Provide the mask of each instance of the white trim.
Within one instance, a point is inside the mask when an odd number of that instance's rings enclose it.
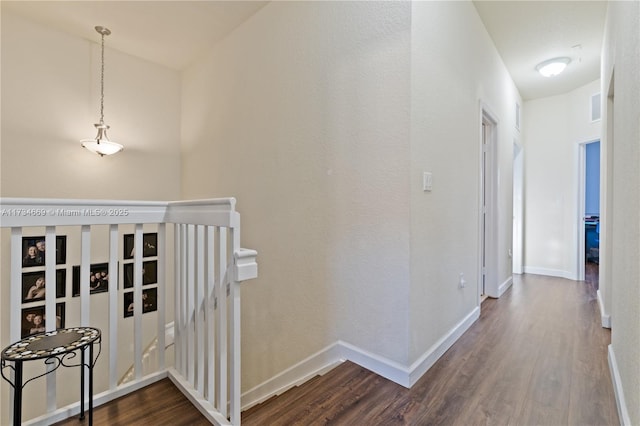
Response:
[[[483,268],[483,254],[484,256],[484,294],[493,297],[498,297],[498,285],[497,281],[498,267],[498,244],[495,233],[498,228],[499,218],[499,213],[497,205],[498,183],[497,179],[498,169],[497,151],[498,147],[498,128],[500,123],[498,116],[484,100],[480,99],[479,104],[479,120],[478,124],[479,148],[479,169],[478,228],[479,235],[478,242],[478,274],[477,303],[479,307],[482,290]],[[486,148],[486,165],[483,161],[484,150],[483,127],[484,122],[490,126]]]
[[[512,252],[511,256],[512,262],[512,273],[519,274],[523,274],[524,254],[524,155],[524,147],[519,142],[517,138],[514,138],[513,151],[514,149],[512,174],[513,186],[512,192],[513,210],[513,223]]]
[[[510,276],[499,286],[498,291],[498,297],[502,296],[512,285],[513,283],[513,276]]]
[[[603,299],[600,290],[597,290],[597,298],[600,312],[601,316],[601,321],[602,327],[610,329],[611,327],[611,317],[610,315],[606,313]]]
[[[180,373],[172,367],[168,371],[168,377],[174,384],[191,403],[194,407],[198,409],[203,416],[211,423],[215,425],[232,425],[232,423],[226,418],[207,400],[201,397],[188,381],[186,381]]]
[[[469,328],[480,317],[480,307],[475,307],[471,312],[440,339],[410,366],[405,366],[397,362],[364,350],[346,342],[338,341],[330,345],[275,376],[249,390],[242,395],[242,410],[245,410],[306,381],[317,375],[321,375],[335,367],[344,361],[348,360],[396,383],[409,388],[417,382],[433,365]]]
[[[585,208],[586,200],[586,146],[592,143],[601,143],[600,137],[595,137],[590,139],[582,140],[577,142],[577,151],[576,156],[578,164],[577,171],[578,196],[577,207],[577,218],[575,223],[576,231],[576,239],[575,246],[577,251],[576,279],[582,281],[585,279],[585,267],[586,257],[585,252],[586,248],[585,243],[585,238],[586,234],[584,218],[586,214]]]
[[[608,346],[608,358],[612,382],[614,389],[615,396],[618,413],[621,425],[627,426],[625,425],[631,426],[631,422],[628,409],[625,401],[623,388],[620,373],[618,368],[613,347],[610,343]]]
[[[320,375],[340,364],[343,361],[339,343],[336,342],[312,355],[262,383],[243,393],[241,397],[241,405],[243,410],[247,409],[264,401],[273,396],[278,395],[293,387],[303,383],[315,376]]]
[[[397,362],[367,351],[345,342],[340,341],[338,344],[341,350],[344,359],[348,360],[389,380],[408,388],[410,387],[410,378],[411,372],[409,368]]]
[[[586,247],[585,236],[586,238],[585,221],[584,219],[586,214],[585,208],[586,200],[586,146],[587,142],[578,142],[578,175],[577,179],[578,187],[577,217],[576,224],[577,239],[576,243],[577,247],[577,278],[582,281],[585,279]]]
[[[409,373],[409,387],[413,386],[433,365],[470,327],[480,316],[480,307],[475,307],[469,314],[446,334],[437,342],[415,362],[411,365]]]
[[[578,280],[574,272],[555,269],[545,268],[530,266],[524,266],[524,274],[532,274],[550,276],[568,279],[571,280]]]

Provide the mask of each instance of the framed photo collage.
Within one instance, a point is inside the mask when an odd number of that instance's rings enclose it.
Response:
[[[22,237],[22,269],[21,292],[22,297],[21,338],[45,331],[45,297],[47,289],[45,276],[46,248],[45,236]],[[144,233],[143,238],[143,264],[142,269],[143,283],[143,313],[157,311],[157,267],[158,242],[157,233]],[[122,298],[124,318],[133,316],[134,256],[134,234],[124,234],[123,239],[123,258],[120,264],[122,269]],[[67,236],[56,236],[56,278],[55,289],[48,289],[55,292],[57,299],[65,299],[67,295]],[[90,265],[89,287],[92,295],[109,291],[109,265],[107,261]],[[71,297],[80,297],[80,265],[72,265]],[[65,302],[56,302],[56,328],[65,328]]]

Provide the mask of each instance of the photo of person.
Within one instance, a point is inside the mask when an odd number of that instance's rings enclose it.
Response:
[[[148,285],[152,284],[157,283],[157,261],[147,261],[143,263],[142,269],[143,285]],[[132,288],[134,284],[134,263],[128,263],[123,265],[124,271],[124,288]]]
[[[150,257],[157,256],[157,233],[144,233],[143,236],[143,257]],[[135,253],[134,240],[134,234],[124,234],[124,244],[123,249],[124,255],[124,259],[132,259]]]
[[[89,285],[90,294],[105,292],[109,291],[109,280],[108,263],[102,263],[100,264],[94,264],[90,266]],[[73,266],[73,273],[72,296],[76,297],[80,296],[80,266]]]
[[[22,315],[21,338],[46,331],[46,321],[45,306],[44,305],[22,310]],[[64,328],[65,316],[65,303],[56,303],[56,309],[55,328],[57,329]]]
[[[23,273],[22,276],[22,302],[25,303],[44,299],[46,294],[45,277],[44,271],[37,272]],[[56,272],[56,298],[64,297],[66,292],[66,269],[58,269]]]
[[[157,288],[151,288],[143,290],[142,295],[143,313],[149,313],[147,312],[157,311]],[[124,317],[130,317],[134,315],[134,292],[127,292],[123,294],[124,307]]]
[[[43,315],[37,314],[33,316],[33,323],[31,329],[30,327],[29,335],[39,333],[46,331],[45,324],[44,325]]]
[[[27,292],[26,296],[24,297],[25,301],[33,300],[44,299],[45,295],[45,279],[44,275],[39,275],[36,279],[35,283],[31,286]]]
[[[143,290],[143,313],[149,313],[147,312],[157,311],[157,288],[151,288],[149,289]]]
[[[32,245],[27,247],[27,254],[23,258],[23,267],[36,266],[40,265],[44,265],[44,258],[40,255],[39,251],[35,245]]]
[[[37,237],[23,237],[22,242],[23,261],[22,263],[22,267],[41,266],[45,265],[46,257],[46,245],[44,236],[39,236]],[[62,264],[66,263],[66,236],[56,236],[56,264]]]
[[[130,317],[133,316],[134,312],[134,293],[132,292],[127,292],[123,294],[124,307],[123,305],[124,311],[124,318]]]

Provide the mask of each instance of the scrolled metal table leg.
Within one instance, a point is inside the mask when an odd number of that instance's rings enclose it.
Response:
[[[21,426],[22,395],[22,361],[15,361],[14,399],[13,426]]]

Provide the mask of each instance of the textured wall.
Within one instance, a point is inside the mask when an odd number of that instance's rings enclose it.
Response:
[[[590,97],[601,90],[598,80],[568,93],[551,97],[526,101],[523,108],[525,159],[525,272],[559,276],[577,280],[578,272],[578,226],[583,226],[578,207],[578,149],[579,143],[600,139],[601,122],[591,123],[590,118]]]
[[[243,244],[259,251],[260,278],[247,283],[243,290],[243,389],[249,389],[340,339],[400,363],[407,362],[409,251],[408,221],[410,54],[410,3],[397,2],[271,2],[185,72],[183,80],[183,197],[188,198],[234,195],[243,219]]]
[[[411,153],[411,331],[410,350],[412,362],[425,352],[478,305],[479,261],[480,149],[481,101],[498,119],[495,169],[497,193],[496,272],[494,277],[496,288],[511,277],[511,260],[508,255],[512,242],[512,146],[519,133],[515,128],[515,104],[521,102],[518,92],[471,2],[414,2],[412,8],[412,130]],[[433,191],[425,194],[422,189],[422,171],[431,171],[433,175]],[[458,289],[459,273],[464,273],[467,287]]]
[[[609,103],[602,114],[611,118],[606,125],[613,128],[613,132],[607,132],[606,144],[612,167],[606,175],[612,186],[612,203],[609,215],[611,223],[612,238],[610,242],[611,254],[611,269],[606,291],[606,305],[611,307],[612,347],[618,367],[630,424],[640,424],[640,262],[638,254],[640,250],[640,164],[640,42],[640,2],[610,2],[607,23],[607,30],[603,53],[603,86],[607,91],[612,86],[613,105]]]

